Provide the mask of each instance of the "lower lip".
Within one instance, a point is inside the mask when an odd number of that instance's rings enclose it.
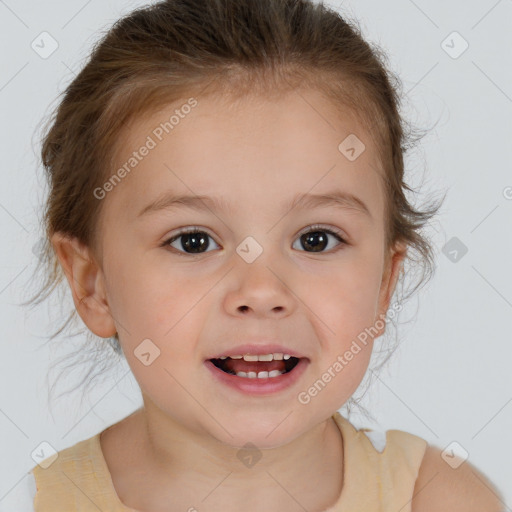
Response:
[[[241,377],[227,373],[218,368],[209,360],[205,361],[205,365],[216,379],[220,382],[242,393],[252,395],[266,395],[276,393],[292,386],[301,376],[305,370],[309,362],[306,358],[301,358],[298,363],[291,371],[272,378],[253,378]]]

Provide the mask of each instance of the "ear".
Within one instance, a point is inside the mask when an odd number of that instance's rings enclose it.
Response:
[[[108,305],[103,272],[92,256],[90,249],[75,238],[56,232],[50,239],[71,289],[74,303],[78,313],[88,328],[96,335],[105,338],[113,336],[117,331]]]
[[[391,298],[395,290],[405,257],[407,253],[407,245],[398,241],[393,247],[391,247],[386,255],[382,281],[380,290],[376,321],[380,319],[385,321],[384,319],[390,305]],[[384,334],[385,330],[385,325],[379,332],[378,336]]]

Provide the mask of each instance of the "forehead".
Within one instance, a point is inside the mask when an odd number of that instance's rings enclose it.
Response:
[[[132,212],[134,217],[146,203],[166,190],[183,195],[207,195],[233,201],[235,209],[241,204],[255,206],[265,201],[270,205],[282,203],[282,198],[289,197],[290,202],[298,193],[320,193],[341,189],[358,196],[366,203],[376,218],[382,212],[384,200],[381,174],[382,170],[374,140],[351,111],[341,115],[325,97],[313,90],[291,92],[276,98],[246,97],[234,101],[230,97],[210,95],[176,102],[141,118],[134,119],[119,137],[111,174],[124,166],[124,177],[109,195],[110,207]]]

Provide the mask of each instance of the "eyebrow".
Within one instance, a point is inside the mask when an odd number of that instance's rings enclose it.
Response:
[[[148,214],[163,210],[176,209],[181,207],[191,209],[198,211],[222,211],[234,214],[235,212],[231,205],[224,200],[226,199],[200,195],[191,196],[189,195],[176,195],[167,192],[158,197],[157,199],[147,205],[139,212],[138,217],[144,216]],[[287,205],[283,205],[284,211],[289,211],[295,208],[305,208],[334,207],[353,210],[372,218],[371,212],[365,203],[358,197],[348,192],[336,190],[328,193],[320,194],[313,194],[309,193],[299,194]]]

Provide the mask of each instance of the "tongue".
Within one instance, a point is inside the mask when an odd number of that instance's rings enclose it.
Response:
[[[253,362],[242,359],[226,359],[224,363],[226,369],[234,371],[235,373],[240,371],[247,372],[255,372],[266,371],[279,370],[283,372],[285,371],[285,361],[281,360],[275,360],[266,362],[264,361],[255,361]]]

